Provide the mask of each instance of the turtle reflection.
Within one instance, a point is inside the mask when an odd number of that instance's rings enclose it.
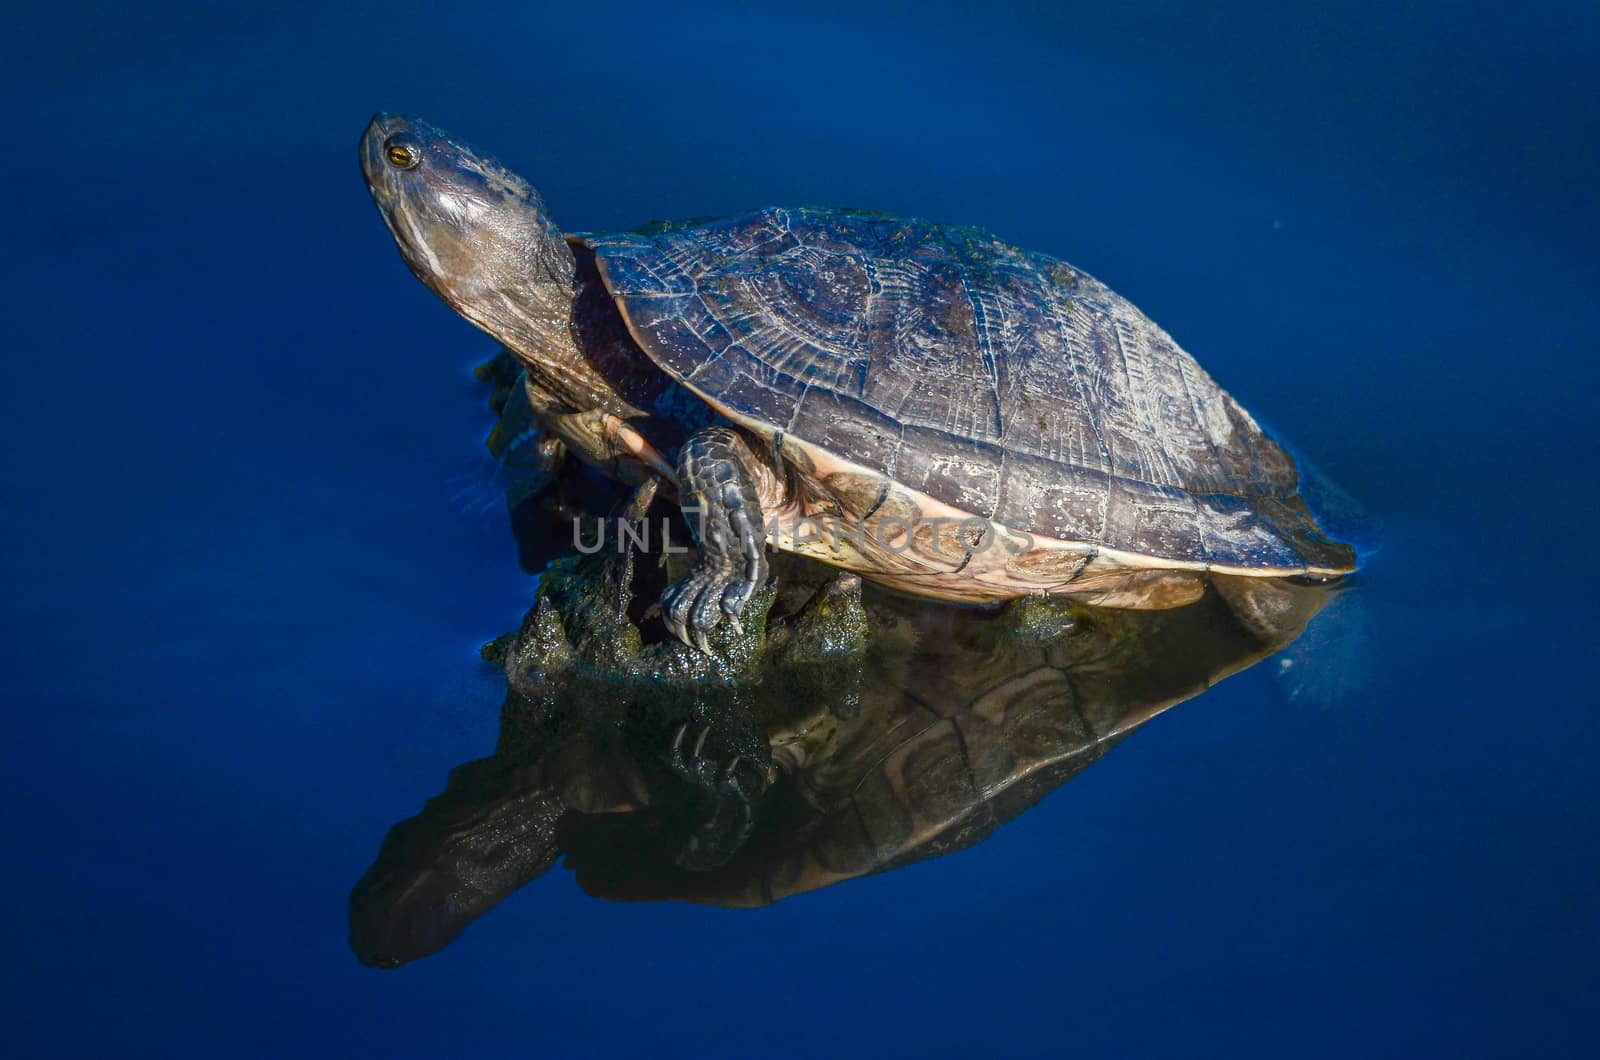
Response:
[[[540,601],[520,632],[492,646],[509,675],[500,739],[494,756],[459,767],[419,815],[395,826],[351,898],[351,945],[364,962],[388,967],[437,951],[491,907],[564,857],[585,892],[608,898],[753,906],[971,846],[1082,770],[1144,721],[1292,642],[1332,595],[1329,587],[1279,580],[1214,576],[1199,602],[1168,611],[1107,611],[1041,601],[1021,601],[997,613],[927,605],[806,567],[786,568],[754,602],[745,633],[714,660],[677,644],[635,601],[656,599],[636,579],[668,575],[615,556],[560,560],[541,582]]]

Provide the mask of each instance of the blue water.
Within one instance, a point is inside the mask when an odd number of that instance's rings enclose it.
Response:
[[[854,2],[768,9],[611,4],[314,5],[52,5],[10,14],[0,43],[6,381],[0,392],[4,636],[3,895],[9,918],[1,1009],[13,1055],[1354,1055],[1596,1055],[1600,924],[1600,718],[1593,689],[1600,215],[1600,18],[1593,4],[1314,3],[890,6]],[[1359,631],[1249,670],[1151,724],[1083,775],[975,849],[749,912],[595,901],[557,869],[502,905],[441,954],[390,973],[361,967],[346,947],[345,897],[388,827],[441,788],[448,769],[492,750],[502,687],[475,651],[517,621],[530,596],[480,449],[489,418],[469,368],[494,348],[411,279],[372,208],[355,163],[355,139],[377,108],[418,113],[488,149],[533,180],[566,228],[597,230],[776,203],[827,202],[976,224],[1090,270],[1153,315],[1242,401],[1383,519],[1380,544],[1359,581]]]

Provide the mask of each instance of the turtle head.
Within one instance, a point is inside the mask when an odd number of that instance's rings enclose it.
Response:
[[[565,322],[575,291],[575,261],[559,230],[549,219],[543,200],[527,181],[421,120],[380,113],[368,125],[359,147],[361,167],[372,196],[411,271],[446,303],[504,344],[522,349],[554,320]]]

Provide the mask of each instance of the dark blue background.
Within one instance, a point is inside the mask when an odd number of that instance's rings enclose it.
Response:
[[[1594,1055],[1600,906],[1594,596],[1600,24],[1593,4],[1332,3],[1298,3],[901,6],[707,7],[605,3],[320,6],[47,5],[8,14],[0,54],[5,382],[0,391],[3,593],[5,1021],[9,1049],[22,1054],[897,1055]],[[494,743],[500,688],[474,651],[516,621],[529,596],[479,446],[488,419],[468,368],[493,348],[409,277],[369,202],[355,165],[355,138],[378,107],[428,116],[520,169],[572,230],[797,202],[855,205],[980,225],[1089,269],[1151,313],[1248,406],[1387,520],[1356,601],[1365,621],[1327,631],[1292,669],[1269,661],[1164,718],[980,848],[752,913],[594,902],[557,870],[496,911],[444,954],[388,975],[360,967],[345,947],[344,899],[386,829]]]

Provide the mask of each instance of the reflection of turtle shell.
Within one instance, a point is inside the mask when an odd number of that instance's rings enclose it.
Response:
[[[1115,742],[1145,721],[1291,642],[1329,597],[1327,589],[1259,579],[1220,579],[1198,605],[1162,612],[1079,612],[1073,629],[1055,637],[1045,635],[1068,612],[1040,603],[1035,614],[1047,627],[1035,637],[970,610],[922,609],[890,597],[873,600],[873,627],[903,647],[874,656],[881,672],[864,677],[860,715],[843,721],[824,710],[778,723],[771,734],[774,758],[786,771],[745,848],[728,865],[708,873],[646,872],[639,864],[612,861],[619,835],[572,852],[570,860],[586,890],[611,897],[680,899],[726,905],[754,905],[971,846],[1096,760]]]

